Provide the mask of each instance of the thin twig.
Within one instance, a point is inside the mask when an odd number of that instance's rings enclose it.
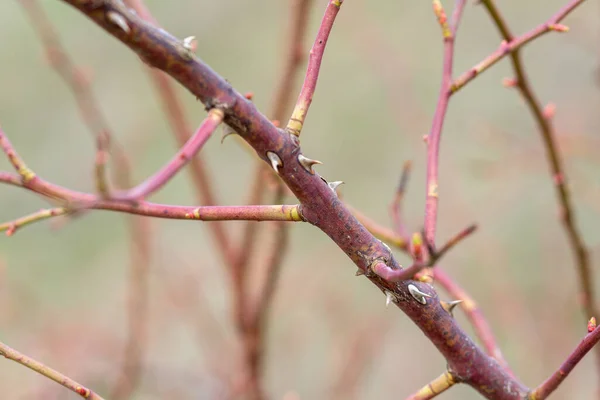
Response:
[[[344,0],[330,0],[327,6],[316,38],[310,53],[305,79],[295,107],[286,128],[289,133],[296,135],[300,135],[309,108],[311,104],[314,93],[315,92],[321,64],[326,45],[336,17]]]
[[[419,257],[415,256],[415,262],[409,267],[402,269],[393,269],[382,262],[377,263],[372,267],[372,271],[379,276],[387,281],[395,283],[414,278],[415,275],[427,268],[432,267],[452,248],[458,243],[474,232],[476,228],[476,225],[471,225],[455,235],[438,251],[425,241],[425,243],[429,248],[429,260],[426,262],[421,261]]]
[[[452,83],[451,88],[452,94],[457,92],[473,79],[505,57],[510,56],[513,67],[517,76],[517,85],[521,84],[527,86],[527,92],[531,94],[530,98],[535,98],[529,86],[520,58],[519,51],[522,47],[543,35],[550,32],[566,32],[568,28],[558,23],[585,0],[574,0],[554,14],[549,20],[526,33],[515,38],[504,21],[492,0],[481,0],[481,3],[485,5],[488,9],[496,25],[500,31],[504,39],[498,49],[476,65],[464,73]],[[529,101],[528,97],[524,95],[527,101]]]
[[[554,373],[545,381],[529,394],[528,399],[531,400],[543,400],[553,393],[564,380],[589,351],[600,342],[600,329],[596,328],[591,332],[587,334],[581,342]]]
[[[456,33],[458,28],[466,0],[461,0],[457,1],[450,27],[446,21],[446,15],[439,0],[434,0],[434,11],[442,28],[444,47],[442,81],[440,87],[440,92],[435,112],[433,118],[431,130],[427,138],[427,168],[426,191],[425,218],[424,226],[425,238],[430,244],[435,244],[435,238],[438,209],[438,183],[439,150],[441,135],[444,121],[447,110],[451,92],[453,62]]]
[[[446,371],[438,377],[426,385],[421,389],[412,395],[406,398],[406,400],[429,400],[434,398],[438,395],[444,392],[453,386],[458,383],[457,378],[453,376],[451,372]]]
[[[101,396],[70,378],[63,374],[15,350],[3,343],[0,343],[0,355],[6,358],[14,361],[56,382],[84,398],[90,400],[104,400]]]
[[[6,236],[12,236],[16,231],[18,229],[24,226],[35,222],[40,221],[57,216],[66,214],[69,211],[63,207],[56,207],[58,208],[47,209],[43,209],[39,211],[20,218],[14,220],[9,222],[0,224],[0,232],[6,231]]]

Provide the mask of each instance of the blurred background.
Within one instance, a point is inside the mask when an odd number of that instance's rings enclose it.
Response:
[[[540,135],[517,90],[502,87],[502,79],[513,75],[505,59],[452,98],[441,141],[439,243],[474,221],[480,229],[446,256],[441,264],[479,303],[511,367],[527,386],[536,386],[556,369],[586,333],[586,321],[580,309],[578,280],[572,255],[558,217],[557,203]],[[441,79],[442,39],[430,2],[349,0],[344,3],[330,37],[317,88],[301,141],[306,155],[324,162],[317,170],[325,179],[346,181],[341,190],[346,201],[384,225],[391,226],[388,210],[405,160],[413,161],[413,171],[403,207],[405,225],[412,231],[421,230],[424,210],[426,152],[422,137],[429,130]],[[385,296],[363,278],[354,278],[355,267],[326,236],[306,224],[292,224],[289,248],[269,319],[264,385],[269,399],[404,398],[444,371],[445,361],[418,329],[396,307],[385,308]],[[77,218],[44,221],[21,229],[12,237],[0,237],[0,340],[108,396],[120,376],[126,342],[131,244],[126,215],[95,210]],[[141,379],[131,399],[223,399],[237,370],[239,346],[232,321],[231,285],[205,222],[151,220],[145,225],[150,233],[147,337]],[[70,90],[48,64],[41,44],[18,1],[0,1],[0,89],[0,125],[31,168],[46,180],[77,190],[92,192],[95,145],[80,116]],[[578,224],[589,249],[596,277],[600,264],[600,109],[598,3],[586,2],[563,22],[571,28],[568,34],[549,33],[527,47],[522,56],[535,91],[544,103],[556,103],[555,126],[574,200]],[[62,1],[41,1],[74,62],[86,70],[116,139],[130,156],[134,182],[141,182],[170,158],[178,149],[144,65],[126,48]],[[242,92],[253,91],[255,104],[266,113],[270,108],[283,58],[289,15],[289,1],[145,0],[148,7],[164,28],[180,38],[192,35],[198,37],[198,56]],[[220,143],[217,135],[201,150],[212,174],[220,205],[244,204],[257,160],[237,138]],[[458,34],[454,73],[456,77],[495,50],[501,41],[484,7],[468,3]],[[77,395],[13,362],[4,359],[0,364],[0,392],[5,399],[76,399]],[[511,28],[518,35],[545,21],[565,4],[565,0],[498,1]],[[592,355],[588,355],[560,388],[554,398],[594,399],[597,384]],[[44,200],[16,187],[0,186],[0,219],[5,222],[47,206]],[[189,173],[181,173],[151,200],[170,204],[197,205]],[[204,109],[192,95],[176,87],[194,127],[205,117]],[[314,0],[305,48],[310,49],[327,1]],[[457,386],[438,398],[447,399],[476,399],[481,397],[468,387]],[[364,365],[346,389],[338,387],[356,354]],[[255,267],[270,246],[272,225],[263,223]],[[239,238],[244,222],[227,223],[228,236]],[[456,315],[464,329],[473,332],[461,310]],[[0,170],[12,170],[4,157],[0,157]],[[410,263],[406,256],[394,250],[401,263]],[[455,2],[445,1],[448,13]]]

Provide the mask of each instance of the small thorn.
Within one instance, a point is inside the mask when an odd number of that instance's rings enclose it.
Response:
[[[364,271],[363,270],[359,268],[355,273],[355,276],[360,276],[365,275]]]
[[[314,174],[313,165],[317,164],[321,164],[323,163],[317,160],[310,159],[306,157],[301,154],[298,155],[298,160],[299,162],[306,171],[312,174]]]
[[[195,37],[196,36],[189,36],[185,38],[184,38],[182,42],[183,47],[189,51],[193,53],[196,51],[197,47],[197,41]]]
[[[396,299],[394,294],[393,293],[389,291],[385,291],[386,297],[386,307],[388,307],[394,300],[394,303]]]
[[[269,151],[268,150],[267,155],[267,156],[271,163],[272,168],[274,169],[276,173],[279,173],[279,168],[283,166],[282,162],[280,158],[276,153]]]
[[[451,315],[453,315],[453,311],[459,304],[463,302],[463,300],[453,300],[455,301],[448,302],[444,301],[440,301],[442,308],[446,311]]]
[[[246,99],[251,101],[253,99],[254,95],[254,93],[252,92],[246,92],[244,95],[244,96]]]
[[[426,298],[431,298],[432,296],[420,291],[415,285],[409,283],[408,288],[408,289],[413,298],[422,304],[426,304]]]
[[[345,183],[342,181],[333,181],[328,183],[329,188],[333,191],[336,192],[337,187]]]
[[[224,142],[225,138],[231,135],[236,133],[235,130],[228,125],[224,124],[223,135],[221,139],[221,144]]]
[[[596,317],[591,317],[589,321],[588,320],[587,329],[588,333],[590,333],[594,331],[597,327]]]
[[[112,23],[117,26],[126,33],[129,34],[130,32],[130,28],[124,16],[114,11],[109,11],[106,15],[107,19]]]

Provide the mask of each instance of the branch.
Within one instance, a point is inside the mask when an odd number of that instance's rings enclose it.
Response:
[[[58,383],[77,394],[86,399],[93,400],[104,400],[102,397],[77,382],[57,371],[52,369],[37,361],[15,350],[3,343],[0,343],[0,356],[4,356],[6,358],[14,361]]]
[[[444,392],[453,386],[458,382],[456,378],[449,372],[445,372],[432,381],[417,392],[407,398],[406,400],[427,400],[435,398],[438,395]]]
[[[411,161],[406,161],[403,166],[401,175],[400,180],[398,185],[393,199],[389,207],[389,211],[391,216],[394,229],[395,232],[402,236],[407,236],[406,230],[404,228],[404,224],[402,223],[401,212],[401,208],[404,197],[404,195],[411,171],[412,167]]]
[[[427,167],[426,190],[425,219],[424,224],[425,240],[433,245],[435,244],[435,237],[437,220],[438,204],[438,180],[439,150],[441,136],[443,125],[451,94],[452,74],[454,51],[454,46],[456,34],[466,0],[457,0],[452,19],[452,27],[448,26],[445,13],[439,0],[434,0],[434,11],[442,28],[444,44],[443,69],[441,86],[437,104],[433,119],[431,131],[427,137]]]
[[[492,16],[492,18],[500,31],[504,39],[498,49],[482,61],[455,80],[451,87],[452,94],[456,93],[477,76],[495,64],[503,58],[510,55],[514,70],[517,76],[517,84],[522,91],[521,85],[527,86],[526,90],[530,95],[524,95],[528,103],[530,98],[534,98],[523,69],[519,51],[522,47],[543,35],[549,32],[566,32],[568,28],[558,23],[585,0],[573,0],[566,6],[560,10],[546,22],[519,37],[514,38],[503,19],[498,12],[495,5],[492,0],[481,0]]]
[[[0,232],[6,231],[6,236],[11,236],[15,233],[17,229],[29,224],[51,218],[57,216],[66,214],[69,211],[63,207],[56,207],[58,208],[47,209],[43,209],[39,211],[26,216],[22,217],[10,222],[0,224]]]
[[[543,400],[553,393],[575,367],[583,358],[600,340],[600,329],[594,327],[592,331],[586,335],[582,341],[568,357],[566,361],[562,363],[558,370],[552,374],[549,378],[529,394],[528,399],[531,400]]]
[[[286,128],[286,131],[297,136],[300,135],[308,110],[311,104],[316,87],[321,64],[326,45],[336,17],[344,0],[330,0],[328,4],[313,46],[310,53],[307,70],[304,82],[295,107]]]

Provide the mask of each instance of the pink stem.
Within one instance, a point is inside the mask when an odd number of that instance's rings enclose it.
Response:
[[[318,78],[321,64],[325,48],[336,17],[344,0],[331,0],[328,4],[313,46],[310,52],[307,70],[302,88],[295,107],[286,129],[292,134],[299,135],[301,131],[316,88]]]

